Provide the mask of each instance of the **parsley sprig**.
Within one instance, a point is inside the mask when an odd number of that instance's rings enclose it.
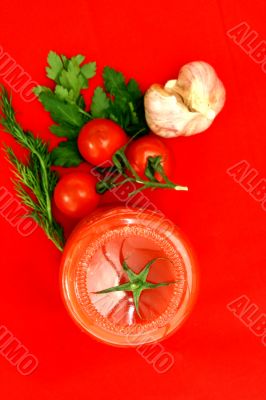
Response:
[[[55,123],[50,127],[50,131],[55,135],[59,137],[69,139],[60,143],[52,152],[52,164],[67,167],[79,165],[83,160],[78,150],[76,140],[82,126],[92,118],[90,114],[85,110],[85,101],[81,91],[88,88],[88,80],[94,77],[96,73],[96,63],[94,62],[83,64],[85,57],[81,55],[74,56],[69,58],[63,55],[59,55],[52,51],[48,55],[48,67],[46,67],[47,76],[54,81],[55,85],[53,89],[43,86],[37,86],[34,90],[40,101]]]
[[[69,58],[63,55],[59,55],[51,51],[48,56],[48,66],[46,69],[47,75],[54,83],[54,89],[43,86],[38,86],[34,90],[40,101],[55,123],[50,128],[52,133],[61,138],[66,138],[67,140],[61,142],[52,152],[52,159],[53,165],[66,167],[77,166],[84,161],[78,150],[77,143],[77,137],[82,127],[90,120],[96,118],[107,118],[112,120],[119,124],[127,133],[130,137],[139,131],[147,132],[148,129],[145,118],[144,105],[144,96],[135,80],[131,79],[127,82],[123,74],[116,70],[107,66],[103,70],[103,87],[99,86],[95,89],[92,99],[90,111],[86,110],[84,98],[82,94],[82,90],[88,88],[88,80],[94,77],[96,73],[96,62],[91,62],[84,65],[85,56],[79,55]]]
[[[42,139],[34,137],[31,132],[24,131],[15,118],[15,114],[9,97],[5,89],[2,86],[0,97],[0,109],[2,114],[0,118],[0,122],[6,132],[12,135],[18,143],[29,151],[28,162],[27,164],[22,163],[15,155],[13,151],[10,147],[5,147],[8,158],[14,168],[14,172],[16,179],[14,182],[16,191],[23,204],[30,208],[29,216],[37,222],[45,232],[49,239],[55,244],[58,249],[62,251],[64,242],[63,231],[60,225],[53,219],[51,205],[51,199],[53,191],[58,179],[56,172],[50,169],[52,163],[51,156],[48,150],[48,146]]]
[[[117,71],[107,66],[103,70],[104,89],[100,87],[96,88],[92,99],[91,114],[93,118],[110,118],[121,126],[126,132],[131,137],[141,130],[146,133],[148,129],[145,118],[144,105],[144,97],[136,80],[130,79],[127,83],[124,76],[121,72]]]

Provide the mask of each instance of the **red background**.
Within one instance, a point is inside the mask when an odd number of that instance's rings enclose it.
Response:
[[[190,239],[198,256],[201,274],[201,286],[197,304],[190,318],[178,332],[164,343],[165,349],[175,356],[175,364],[167,373],[159,375],[134,349],[116,349],[99,343],[79,331],[66,313],[59,295],[58,271],[60,254],[39,229],[28,238],[24,238],[1,217],[0,222],[1,242],[0,323],[8,327],[39,360],[39,367],[32,375],[24,377],[2,357],[0,357],[1,400],[21,400],[110,398],[121,399],[127,398],[197,400],[264,400],[266,395],[265,379],[266,349],[258,338],[225,307],[230,302],[244,293],[266,313],[265,219],[266,214],[257,202],[226,173],[227,168],[244,159],[259,171],[261,178],[266,177],[265,154],[265,75],[258,64],[254,62],[226,35],[226,31],[244,20],[266,40],[265,1],[198,0],[181,2],[169,0],[163,2],[141,1],[127,2],[118,0],[91,2],[86,0],[37,2],[12,0],[1,5],[1,46],[37,81],[43,84],[48,83],[44,70],[47,54],[51,49],[70,56],[79,53],[86,55],[88,60],[97,60],[100,69],[106,64],[120,69],[129,77],[135,77],[144,89],[154,82],[161,82],[177,76],[178,69],[188,61],[202,59],[212,64],[217,70],[227,89],[226,107],[208,131],[195,137],[174,139],[169,142],[174,149],[176,157],[175,179],[190,187],[189,193],[156,192],[152,199],[164,213],[180,226]],[[37,101],[27,104],[14,93],[14,102],[20,121],[26,127],[48,139],[49,118]],[[12,191],[10,168],[1,151],[0,158],[1,171],[0,184]],[[8,136],[1,133],[1,142],[13,143]]]

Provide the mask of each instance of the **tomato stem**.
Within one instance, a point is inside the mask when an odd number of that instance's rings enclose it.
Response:
[[[139,317],[142,318],[139,309],[139,304],[140,296],[143,290],[151,289],[155,289],[159,287],[168,286],[176,283],[181,280],[174,281],[154,283],[148,282],[147,279],[151,267],[157,260],[168,260],[167,258],[159,257],[160,258],[155,258],[149,261],[144,267],[138,274],[131,270],[125,260],[122,262],[122,267],[129,281],[123,284],[115,286],[99,291],[92,293],[97,294],[105,294],[117,291],[128,291],[132,292],[136,311]]]
[[[160,157],[151,157],[148,159],[155,161],[152,165],[153,165],[153,170],[148,170],[149,174],[147,172],[147,179],[142,179],[134,169],[126,157],[125,150],[128,144],[128,143],[121,148],[113,155],[112,160],[114,165],[105,169],[96,169],[101,173],[111,172],[111,176],[108,176],[107,179],[103,178],[100,182],[97,183],[96,188],[98,193],[102,194],[109,190],[119,187],[128,182],[136,183],[141,185],[141,187],[137,188],[127,195],[131,197],[143,190],[150,188],[155,189],[161,188],[162,189],[171,189],[183,191],[187,191],[188,187],[177,184],[171,181],[166,175],[163,167],[160,161]],[[165,181],[160,183],[155,177],[155,173],[159,173]],[[125,179],[118,182],[117,181],[122,175]],[[150,166],[146,167],[150,169]],[[149,179],[150,175],[152,177]]]

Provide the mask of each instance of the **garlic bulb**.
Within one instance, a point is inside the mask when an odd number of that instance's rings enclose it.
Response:
[[[147,90],[144,100],[146,120],[150,128],[155,134],[165,137],[175,137],[183,135],[187,136],[202,132],[208,128],[212,123],[214,119],[224,106],[225,100],[225,89],[223,84],[218,77],[213,67],[205,62],[197,61],[184,65],[181,69],[177,80],[171,80],[166,83],[164,87],[158,84],[154,84]]]

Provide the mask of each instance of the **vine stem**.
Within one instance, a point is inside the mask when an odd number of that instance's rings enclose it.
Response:
[[[138,183],[142,185],[144,185],[143,186],[130,193],[129,196],[132,196],[138,192],[150,188],[164,188],[173,189],[179,191],[188,191],[188,187],[180,185],[177,185],[171,182],[168,183],[154,182],[147,181],[140,178],[137,180],[133,178],[129,177],[127,177],[127,178],[120,182],[113,184],[115,183],[110,183],[110,189],[121,186],[122,185],[128,182]]]
[[[163,166],[160,164],[156,168],[156,172],[158,172],[164,180],[166,182],[160,182],[154,178],[149,180],[142,179],[139,175],[131,165],[126,156],[125,151],[128,145],[128,143],[121,148],[113,155],[112,159],[114,166],[111,167],[113,173],[110,179],[103,180],[97,184],[97,190],[99,193],[103,193],[108,190],[114,188],[118,187],[128,182],[136,183],[142,185],[141,187],[134,190],[127,196],[131,197],[145,189],[151,188],[156,189],[156,188],[173,189],[179,191],[188,191],[188,187],[176,184],[168,179],[165,173]],[[119,176],[123,176],[125,179],[119,182],[116,182]],[[141,131],[135,135],[136,137]],[[130,141],[134,138],[133,136]]]

